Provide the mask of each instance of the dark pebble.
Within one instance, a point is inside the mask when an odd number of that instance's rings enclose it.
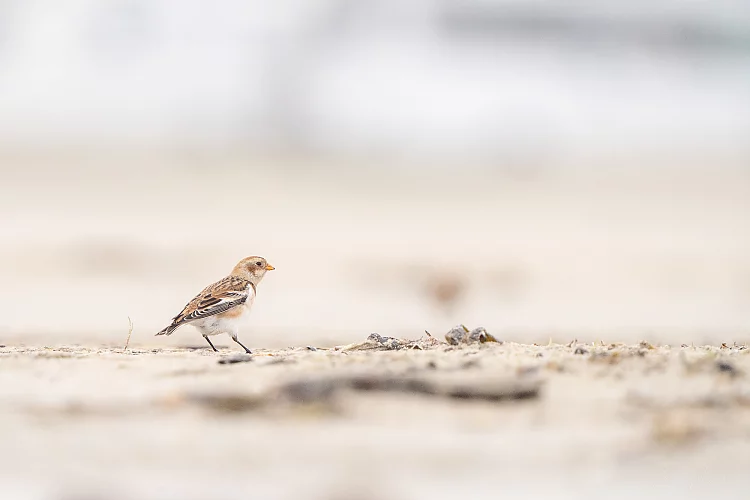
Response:
[[[734,366],[734,365],[726,361],[718,361],[716,365],[717,369],[721,372],[730,374],[731,375],[735,375],[737,374],[737,370]]]
[[[252,361],[252,356],[242,353],[244,354],[237,354],[225,357],[224,357],[217,362],[220,364],[232,364]]]

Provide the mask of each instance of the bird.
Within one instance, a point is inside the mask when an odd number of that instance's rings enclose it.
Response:
[[[267,272],[276,269],[263,258],[258,256],[250,256],[239,261],[228,276],[206,287],[187,304],[178,315],[173,318],[171,324],[155,335],[170,335],[182,325],[190,324],[196,327],[214,351],[218,352],[208,336],[226,333],[249,354],[253,352],[238,340],[238,330],[242,319],[248,315],[255,298],[258,285]]]

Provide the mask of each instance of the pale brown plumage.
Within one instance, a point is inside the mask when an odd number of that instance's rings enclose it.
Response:
[[[249,353],[248,349],[237,340],[237,322],[242,315],[247,313],[254,299],[257,289],[257,285],[262,279],[266,272],[275,268],[261,257],[254,256],[243,259],[235,266],[230,275],[206,287],[184,307],[180,313],[172,319],[171,324],[155,335],[171,335],[176,329],[185,324],[192,323],[202,334],[214,350],[216,350],[208,336],[226,332]]]
[[[238,315],[241,310],[233,311],[236,307],[244,304],[248,298],[250,286],[255,294],[256,288],[252,282],[242,277],[230,275],[208,286],[189,302],[178,315],[174,317],[171,324],[155,335],[169,335],[180,326],[200,318],[223,314],[230,316]],[[225,314],[230,312],[234,314]]]

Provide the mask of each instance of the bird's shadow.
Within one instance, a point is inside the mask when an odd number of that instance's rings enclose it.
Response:
[[[187,345],[185,346],[180,346],[180,349],[191,351],[214,351],[210,346],[192,345]],[[224,346],[217,346],[217,351],[227,351],[231,348]]]

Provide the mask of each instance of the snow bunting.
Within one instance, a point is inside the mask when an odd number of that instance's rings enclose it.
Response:
[[[210,340],[209,336],[226,333],[249,354],[252,352],[239,341],[237,335],[242,318],[247,316],[255,298],[257,286],[268,271],[276,269],[262,257],[252,256],[242,260],[235,266],[230,275],[210,285],[189,302],[178,315],[173,318],[172,323],[156,335],[171,335],[176,329],[185,324],[190,324],[196,327],[206,340],[214,351],[218,351]]]

